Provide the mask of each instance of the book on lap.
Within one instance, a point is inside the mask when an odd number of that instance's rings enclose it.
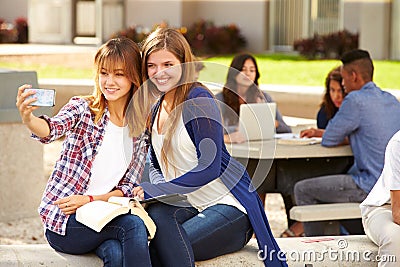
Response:
[[[104,226],[117,216],[124,214],[130,213],[139,216],[143,221],[148,231],[149,239],[152,239],[154,237],[156,230],[156,225],[147,213],[140,201],[134,198],[124,197],[116,197],[114,196],[109,198],[108,202],[98,200],[90,202],[80,207],[76,211],[76,220],[81,223],[96,231],[96,232],[100,232]]]
[[[186,195],[178,194],[171,194],[169,195],[163,195],[143,200],[140,200],[136,198],[122,197],[118,197],[114,196],[110,197],[108,201],[102,201],[98,200],[90,202],[80,207],[76,211],[76,220],[81,223],[98,232],[100,232],[104,226],[117,216],[129,213],[139,216],[143,221],[148,231],[150,240],[154,237],[156,230],[156,225],[146,211],[142,204],[146,205],[157,202],[164,202],[169,204],[178,203],[179,201],[183,201],[187,199]]]

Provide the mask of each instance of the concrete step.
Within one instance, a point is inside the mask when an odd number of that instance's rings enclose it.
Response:
[[[314,237],[280,238],[276,239],[282,251],[286,256],[289,267],[320,266],[324,266],[328,267],[335,266],[369,267],[376,266],[376,259],[378,248],[364,235],[355,235],[351,236],[330,236]],[[73,267],[77,266],[93,267],[102,266],[102,262],[95,254],[77,255],[72,255],[56,252],[48,244],[42,244],[38,245],[0,245],[0,266],[14,267],[15,266],[52,266],[61,267],[66,266]],[[246,247],[237,252],[222,256],[209,260],[196,262],[196,267],[224,267],[249,266],[259,267],[263,266],[262,262],[259,258],[259,252],[256,240],[252,239]]]

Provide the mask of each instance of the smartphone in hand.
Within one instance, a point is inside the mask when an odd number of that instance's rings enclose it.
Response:
[[[28,96],[27,99],[33,98],[37,98],[37,100],[29,105],[33,106],[52,107],[55,105],[55,90],[53,89],[44,89],[32,88],[30,89],[25,89],[24,92],[33,91],[35,91],[35,94]]]

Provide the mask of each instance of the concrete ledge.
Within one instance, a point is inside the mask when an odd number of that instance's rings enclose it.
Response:
[[[294,220],[302,222],[331,220],[352,219],[361,218],[361,212],[359,207],[360,203],[334,203],[330,204],[320,204],[312,205],[294,206],[290,211],[290,218]]]
[[[303,267],[307,264],[312,264],[315,266],[350,266],[354,267],[361,266],[363,267],[376,266],[375,261],[378,249],[365,235],[359,236],[331,236],[315,237],[293,238],[278,238],[276,239],[281,249],[285,254],[290,267]],[[0,245],[0,266],[6,266],[10,267],[19,266],[54,266],[61,267],[66,266],[75,267],[82,266],[89,267],[102,266],[102,262],[95,254],[77,255],[72,255],[56,252],[48,244],[41,244],[39,245]],[[259,267],[264,266],[261,260],[258,259],[258,247],[255,239],[252,239],[247,246],[238,252],[222,256],[209,260],[196,262],[196,266],[201,267],[216,267],[221,266],[225,267],[248,266],[255,266]]]
[[[79,267],[83,266],[88,267],[97,267],[102,266],[102,261],[95,254],[75,255],[66,254],[57,252],[51,248],[48,244],[39,244],[37,245],[0,245],[0,266],[14,267],[15,266],[52,266],[61,267],[65,266],[74,267]],[[222,256],[211,260],[196,262],[196,266],[200,267],[223,266],[247,266],[263,266],[262,262],[257,258],[258,247],[255,240],[253,240],[244,248],[238,252]]]

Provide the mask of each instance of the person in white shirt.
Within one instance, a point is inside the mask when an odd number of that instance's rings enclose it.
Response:
[[[388,266],[399,266],[400,258],[400,130],[393,135],[386,148],[384,168],[378,180],[373,188],[364,201],[360,205],[364,230],[369,239],[379,246],[378,256],[380,261],[378,264],[379,267]]]

